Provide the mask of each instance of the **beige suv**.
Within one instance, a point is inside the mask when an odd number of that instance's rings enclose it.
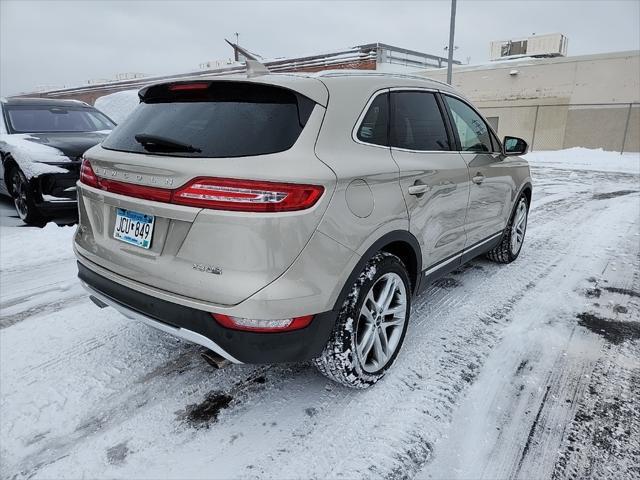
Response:
[[[502,144],[484,118],[451,86],[419,77],[359,72],[327,72],[323,74],[206,78],[152,85],[139,91],[140,105],[108,138],[85,154],[78,190],[80,222],[74,241],[80,279],[97,305],[115,307],[123,314],[210,349],[210,358],[239,363],[299,362],[312,359],[323,374],[343,384],[359,388],[370,386],[382,377],[394,361],[402,345],[410,315],[411,300],[425,285],[480,254],[502,263],[514,261],[522,248],[532,189],[528,163],[518,156],[528,148],[522,139],[507,136]]]

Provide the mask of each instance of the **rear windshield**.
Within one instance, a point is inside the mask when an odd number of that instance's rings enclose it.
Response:
[[[93,109],[61,106],[5,105],[9,127],[13,133],[37,133],[72,132],[91,132],[103,130],[111,130],[116,125],[103,114]]]
[[[144,93],[143,101],[124,122],[117,127],[101,146],[107,149],[139,153],[148,153],[196,157],[232,157],[262,155],[286,150],[293,146],[303,129],[315,104],[310,99],[289,90],[277,87],[246,83],[218,81],[204,84],[197,84],[195,89],[173,90],[171,86],[152,87]]]

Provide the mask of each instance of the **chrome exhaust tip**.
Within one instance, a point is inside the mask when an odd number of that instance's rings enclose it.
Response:
[[[231,363],[231,362],[220,355],[210,350],[205,350],[200,354],[203,359],[210,365],[216,369],[221,369],[225,367]]]
[[[108,307],[109,305],[103,302],[94,296],[90,294],[89,298],[95,305],[102,309]]]

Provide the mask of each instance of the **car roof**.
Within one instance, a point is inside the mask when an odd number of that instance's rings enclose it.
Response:
[[[407,73],[387,72],[359,70],[326,70],[311,74],[315,77],[328,84],[334,82],[362,83],[362,85],[375,86],[381,89],[386,88],[425,88],[454,93],[459,96],[461,94],[452,86],[443,82],[432,79],[425,76]]]
[[[87,103],[77,100],[52,99],[46,98],[10,97],[8,98],[3,98],[1,102],[5,105],[43,106],[52,107],[58,106],[61,107],[92,107]]]

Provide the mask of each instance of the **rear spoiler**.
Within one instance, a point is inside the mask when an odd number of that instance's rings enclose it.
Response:
[[[206,96],[215,95],[217,85],[236,86],[240,89],[253,85],[263,85],[292,91],[305,97],[326,108],[328,100],[328,91],[323,82],[318,79],[309,76],[278,74],[261,74],[250,77],[239,78],[227,77],[208,78],[196,77],[178,81],[153,84],[142,88],[138,93],[141,102],[170,101],[179,98],[186,101],[196,101],[197,97],[201,101]]]

